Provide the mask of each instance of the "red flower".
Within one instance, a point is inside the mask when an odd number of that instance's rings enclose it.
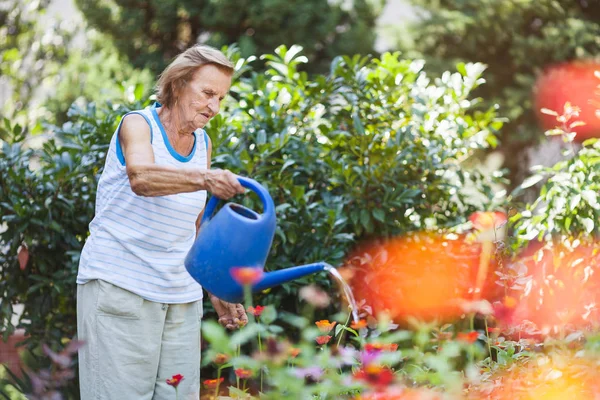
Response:
[[[357,330],[367,327],[367,321],[364,319],[360,319],[359,321],[355,322],[353,321],[351,324],[351,328]]]
[[[247,308],[247,311],[257,317],[261,315],[265,307],[258,305],[255,307],[251,306]]]
[[[241,379],[247,379],[252,377],[253,375],[253,371],[249,369],[239,368],[234,371],[236,376]]]
[[[396,351],[398,347],[398,345],[394,343],[389,344],[375,343],[367,343],[364,348],[365,352],[369,352],[390,351],[388,352]]]
[[[262,279],[264,272],[262,267],[234,267],[230,269],[230,273],[234,280],[241,285],[253,285]]]
[[[496,211],[497,212],[476,212],[471,215],[469,219],[473,225],[476,230],[483,231],[499,228],[507,222],[507,217],[505,213]]]
[[[173,388],[177,388],[180,383],[184,378],[184,376],[180,374],[176,374],[178,375],[173,375],[171,379],[166,379],[166,383],[169,385],[175,387]]]
[[[333,336],[326,335],[322,335],[324,336],[319,336],[316,338],[316,342],[320,345],[323,345],[328,343],[332,337]]]
[[[331,331],[335,326],[337,322],[334,322],[336,321],[330,323],[329,320],[322,320],[315,322],[315,323],[319,329],[322,333],[327,333]]]
[[[382,387],[386,386],[393,382],[394,376],[393,371],[388,367],[372,364],[370,364],[365,366],[359,370],[354,374],[354,378],[360,380],[364,381],[373,386]]]
[[[224,378],[219,378],[221,379],[208,379],[203,382],[206,388],[213,389],[217,387],[217,385],[218,385],[224,381]]]
[[[477,341],[479,334],[475,331],[470,331],[472,332],[465,333],[461,332],[457,334],[457,340],[465,342],[471,344]]]

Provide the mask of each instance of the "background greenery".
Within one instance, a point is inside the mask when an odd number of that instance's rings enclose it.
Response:
[[[567,60],[597,58],[600,51],[600,2],[584,0],[533,0],[505,1],[483,0],[409,0],[423,12],[420,20],[411,26],[409,38],[402,36],[397,45],[413,57],[423,57],[431,68],[437,71],[446,70],[459,61],[482,62],[488,66],[486,77],[487,84],[480,87],[475,94],[484,99],[483,106],[488,107],[498,104],[501,114],[509,119],[500,136],[501,145],[499,149],[506,155],[505,165],[510,171],[515,185],[527,175],[527,161],[523,154],[528,147],[546,139],[536,122],[532,102],[532,92],[536,77],[549,65]]]

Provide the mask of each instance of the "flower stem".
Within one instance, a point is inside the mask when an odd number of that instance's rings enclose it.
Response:
[[[345,332],[345,329],[342,329],[339,336],[337,346],[339,346],[341,342],[341,340]],[[348,326],[347,325],[349,321],[351,316],[351,311],[348,315],[348,316],[345,323],[344,322],[344,326]]]
[[[489,331],[488,329],[487,316],[484,316],[485,332],[486,330],[487,343],[489,354],[490,362],[490,364],[491,366],[492,356],[491,348]]]
[[[220,383],[221,371],[222,368],[220,366],[217,371],[217,380],[215,390],[215,400],[218,396]]]

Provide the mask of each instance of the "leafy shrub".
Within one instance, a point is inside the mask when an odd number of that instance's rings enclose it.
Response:
[[[494,197],[490,179],[475,170],[469,170],[463,162],[477,150],[495,144],[494,134],[502,125],[491,108],[488,112],[470,112],[469,108],[478,101],[469,98],[470,91],[482,83],[483,66],[479,64],[460,64],[456,73],[447,72],[435,79],[428,78],[420,61],[404,60],[397,54],[384,54],[380,60],[360,57],[339,57],[333,61],[330,75],[311,78],[297,68],[305,59],[297,46],[288,49],[281,45],[274,55],[266,55],[268,69],[265,74],[252,73],[242,78],[232,89],[234,99],[211,124],[209,131],[213,138],[216,150],[215,165],[252,177],[267,186],[277,206],[278,228],[267,268],[275,269],[324,259],[334,265],[340,264],[351,246],[358,241],[430,228],[454,226],[465,221],[465,216],[489,206]],[[285,285],[278,293],[295,293],[295,288],[311,279],[307,278]],[[245,199],[249,205],[261,208],[251,200]],[[321,284],[330,285],[323,278]],[[280,302],[272,297],[269,302]]]

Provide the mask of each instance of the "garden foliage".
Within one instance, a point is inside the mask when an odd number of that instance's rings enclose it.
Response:
[[[596,57],[600,50],[600,3],[596,1],[582,0],[497,1],[489,0],[411,0],[413,4],[425,12],[421,14],[421,18],[411,29],[412,43],[410,51],[423,57],[440,71],[445,70],[459,61],[482,62],[489,66],[486,75],[488,83],[477,90],[476,95],[482,97],[486,106],[498,104],[503,113],[510,121],[502,132],[502,150],[506,156],[506,165],[514,176],[525,176],[528,171],[523,166],[523,158],[517,156],[527,143],[536,143],[544,138],[536,124],[532,100],[532,89],[537,75],[546,67],[558,62]]]
[[[280,46],[274,54],[263,56],[268,66],[266,73],[253,72],[251,60],[233,54],[239,73],[220,115],[206,128],[213,141],[213,165],[253,178],[267,186],[277,206],[278,228],[266,269],[277,269],[324,259],[337,266],[355,243],[363,240],[430,228],[452,226],[465,221],[470,212],[488,207],[494,198],[489,179],[465,167],[465,162],[475,151],[489,146],[501,125],[493,110],[472,112],[470,107],[477,102],[469,93],[481,83],[482,64],[460,64],[456,73],[447,72],[438,77],[427,77],[421,61],[401,59],[398,54],[384,54],[379,60],[362,57],[338,57],[331,63],[331,73],[310,78],[297,67],[306,60],[298,46]],[[17,325],[26,329],[31,347],[38,348],[43,341],[56,351],[64,340],[75,335],[75,278],[80,252],[93,216],[96,187],[110,139],[122,115],[145,104],[139,98],[132,103],[73,106],[64,125],[46,127],[54,135],[39,149],[29,149],[21,127],[4,120],[0,158],[0,214],[4,229],[0,234],[1,255],[0,260],[0,328],[8,336],[15,328],[11,322],[14,304],[24,304],[24,311]],[[293,312],[298,286],[314,279],[326,288],[333,284],[321,274],[290,283],[259,296],[262,302],[279,306],[286,303]],[[249,195],[239,200],[260,211],[256,197]]]
[[[312,63],[307,68],[324,71],[334,56],[341,54],[372,54],[375,37],[375,21],[383,5],[382,1],[357,0],[350,2],[318,0],[298,1],[280,0],[199,2],[195,0],[147,1],[142,8],[136,3],[120,0],[108,4],[99,0],[77,0],[76,3],[90,26],[109,36],[114,42],[120,53],[128,58],[132,65],[138,68],[149,68],[158,74],[178,53],[199,42],[218,47],[238,43],[244,57],[269,52],[282,43],[289,46],[295,43],[303,46]]]

